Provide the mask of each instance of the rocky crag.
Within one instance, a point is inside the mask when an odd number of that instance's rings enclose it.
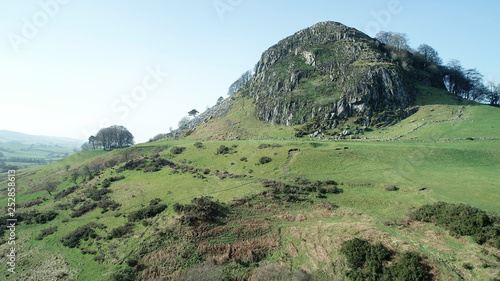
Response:
[[[240,94],[255,99],[256,113],[260,121],[291,126],[296,125],[304,125],[298,130],[300,135],[316,133],[337,128],[344,132],[339,126],[349,119],[354,121],[358,131],[370,127],[389,126],[417,111],[413,105],[418,91],[416,87],[418,83],[433,87],[444,88],[442,80],[436,72],[432,72],[422,59],[407,51],[385,45],[361,32],[336,22],[321,22],[282,40],[263,53],[255,68],[255,73],[251,80],[241,89]],[[199,117],[186,127],[184,131],[194,129],[196,123],[205,122],[216,115],[210,112]]]

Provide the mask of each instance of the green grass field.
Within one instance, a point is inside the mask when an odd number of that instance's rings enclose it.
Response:
[[[273,246],[259,263],[272,262],[286,264],[309,273],[317,280],[342,280],[346,270],[345,259],[338,253],[341,243],[354,236],[382,243],[393,251],[415,250],[425,256],[437,280],[494,280],[500,270],[500,251],[490,246],[475,244],[469,237],[455,237],[435,225],[407,221],[407,213],[414,208],[439,201],[467,204],[493,214],[500,214],[500,142],[497,128],[500,109],[482,105],[463,103],[439,94],[421,98],[419,111],[396,125],[367,132],[365,141],[334,141],[303,139],[282,140],[269,138],[293,138],[294,128],[259,123],[255,119],[250,100],[238,99],[233,109],[224,119],[214,120],[203,125],[186,138],[179,140],[168,139],[113,151],[83,151],[49,165],[18,171],[17,177],[16,212],[57,210],[58,217],[44,224],[20,224],[16,231],[17,277],[9,275],[5,266],[0,269],[0,275],[8,280],[37,278],[71,280],[109,280],[116,271],[126,268],[131,257],[137,257],[145,267],[143,274],[152,274],[158,270],[176,274],[210,256],[197,254],[211,245],[242,247],[248,243],[272,245],[276,236],[278,246]],[[250,198],[247,204],[232,208],[229,217],[205,233],[191,234],[177,240],[159,235],[175,229],[178,216],[173,210],[174,203],[188,204],[194,197],[211,196],[225,203],[237,198]],[[312,181],[334,179],[342,192],[323,199],[307,195],[307,200],[291,203],[254,195],[266,190],[259,180],[266,179],[293,184],[297,176]],[[105,212],[99,207],[79,217],[71,217],[73,210],[83,206],[79,199],[91,201],[85,191],[93,185],[101,189],[104,179],[121,175],[124,179],[111,183],[108,198],[121,204],[118,209]],[[157,216],[134,224],[132,233],[119,238],[106,239],[112,229],[126,224],[128,214],[145,207],[156,197],[169,207]],[[78,248],[64,247],[60,240],[75,229],[90,222],[102,223],[106,228],[95,231],[104,238],[83,240]],[[173,173],[169,167],[146,173],[144,168],[119,170],[130,160],[142,158],[147,165],[158,158],[166,159],[186,168],[186,172]],[[259,264],[250,262],[245,264],[230,260],[222,265],[226,273],[243,276]],[[55,199],[56,194],[75,185],[71,176],[77,170],[81,175],[76,178],[77,190],[59,200]],[[34,238],[43,230],[56,225],[58,230],[40,241]],[[56,180],[60,186],[50,195],[43,188],[43,183]],[[6,191],[7,183],[5,178],[0,181],[3,203],[7,204]],[[215,155],[221,145],[230,148],[229,153]],[[8,248],[5,231],[0,249],[5,252]],[[172,147],[186,147],[181,154],[173,154]],[[270,157],[272,161],[265,164],[259,163],[261,157]],[[275,144],[274,148],[258,148],[263,144]],[[396,186],[398,191],[386,191],[388,185]],[[93,173],[92,179],[84,172],[88,167]],[[405,135],[423,122],[427,124]],[[404,135],[396,141],[380,141],[394,138]],[[194,145],[202,139],[202,149]],[[224,172],[231,176],[221,179]],[[269,139],[257,140],[262,135]],[[32,201],[38,204],[27,207]],[[243,140],[232,140],[237,136]]]

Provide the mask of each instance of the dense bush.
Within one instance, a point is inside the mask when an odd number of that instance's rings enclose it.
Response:
[[[33,210],[23,213],[19,213],[17,214],[17,218],[18,222],[23,222],[26,224],[44,224],[56,218],[58,214],[57,212],[52,210],[44,212],[36,211],[37,210]]]
[[[194,146],[199,149],[203,149],[206,147],[200,142],[196,142],[195,141]]]
[[[500,249],[500,218],[497,216],[489,215],[485,212],[471,206],[463,204],[455,204],[439,202],[434,204],[424,205],[409,214],[411,219],[426,222],[431,222],[449,231],[454,235],[471,236],[478,244],[488,243]]]
[[[131,160],[124,164],[123,169],[128,170],[139,170],[145,167],[146,164],[146,160],[141,158],[142,159],[135,159]]]
[[[214,222],[220,217],[224,216],[225,210],[224,206],[218,201],[212,201],[213,197],[207,196],[203,196],[199,198],[193,198],[190,204],[183,205],[178,203],[174,204],[173,208],[176,213],[182,214],[181,221],[182,223],[193,226],[201,222]]]
[[[99,201],[107,194],[113,192],[109,189],[105,188],[101,189],[97,189],[96,187],[90,187],[85,190],[84,193],[86,197],[91,199],[94,201]]]
[[[430,280],[428,271],[422,263],[422,259],[417,253],[413,252],[405,252],[402,256],[398,258],[395,264],[391,266],[386,275],[390,275],[392,280],[418,281],[421,280]]]
[[[156,158],[151,161],[148,166],[144,168],[144,172],[153,172],[160,171],[162,167],[167,166],[171,168],[177,168],[178,166],[174,163],[166,159],[162,158]]]
[[[105,196],[97,203],[97,207],[102,208],[102,213],[104,213],[108,211],[108,209],[111,209],[113,211],[114,211],[120,207],[122,205],[117,202],[111,199],[107,196]]]
[[[53,227],[52,227],[42,230],[42,231],[36,238],[36,240],[41,240],[45,237],[54,233],[57,231],[57,227],[55,226]]]
[[[230,153],[230,148],[224,145],[222,145],[217,149],[216,154],[217,155],[226,154]]]
[[[167,208],[167,205],[163,204],[159,204],[159,199],[153,199],[155,200],[151,200],[150,205],[136,211],[132,212],[128,215],[128,221],[133,222],[153,217],[162,212]]]
[[[343,243],[339,252],[345,256],[348,264],[351,269],[347,272],[347,277],[351,280],[361,281],[364,280],[402,280],[409,281],[430,280],[429,269],[422,263],[422,259],[417,253],[411,252],[406,252],[399,256],[396,260],[392,262],[392,266],[386,266],[391,259],[391,253],[380,243],[373,245],[362,239],[354,238]]]
[[[101,224],[94,223],[90,223],[85,225],[84,225],[71,232],[62,238],[61,241],[65,247],[66,246],[72,248],[76,247],[80,244],[80,240],[82,240],[86,241],[92,238],[96,238],[97,234],[94,228],[101,228],[99,229],[105,228],[105,226]]]
[[[122,175],[119,175],[117,176],[106,178],[111,182],[113,182],[122,180],[126,177]]]
[[[173,154],[180,154],[187,148],[185,147],[172,147],[170,151]]]
[[[83,215],[88,212],[92,211],[93,210],[97,207],[97,203],[88,201],[87,201],[79,208],[73,211],[74,212],[70,214],[70,217],[75,218],[75,217],[79,217]]]
[[[119,238],[129,233],[131,233],[134,226],[134,224],[132,223],[126,223],[125,225],[112,229],[108,237],[108,239]]]
[[[266,157],[264,156],[260,158],[259,161],[260,164],[265,164],[270,162],[273,160],[269,157]]]
[[[69,195],[78,189],[78,186],[73,186],[66,189],[64,189],[58,193],[54,195],[55,200],[60,200],[65,197]]]

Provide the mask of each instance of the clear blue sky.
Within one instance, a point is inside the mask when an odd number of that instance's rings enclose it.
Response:
[[[498,47],[500,43],[498,28],[500,24],[500,1],[427,1],[405,0],[358,1],[314,0],[305,1],[263,0],[116,0],[112,1],[84,0],[5,0],[0,2],[0,128],[34,134],[61,136],[85,139],[101,127],[116,124],[125,126],[135,135],[137,141],[144,142],[158,133],[166,132],[193,108],[202,111],[213,105],[220,96],[226,97],[227,87],[244,72],[252,68],[266,49],[285,37],[321,21],[337,21],[373,36],[380,30],[407,33],[413,48],[425,42],[437,50],[445,62],[454,59],[460,60],[465,68],[477,68],[487,79],[500,83]]]

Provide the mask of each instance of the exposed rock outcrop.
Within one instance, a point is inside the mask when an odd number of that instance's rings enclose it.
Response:
[[[309,123],[309,130],[336,128],[338,122],[354,116],[360,126],[390,125],[409,115],[416,110],[410,108],[414,103],[416,90],[408,73],[411,68],[411,54],[406,51],[390,49],[379,42],[356,30],[335,22],[323,22],[301,31],[281,41],[264,52],[256,67],[256,73],[243,92],[256,100],[257,116],[262,121],[278,124],[293,125]]]

